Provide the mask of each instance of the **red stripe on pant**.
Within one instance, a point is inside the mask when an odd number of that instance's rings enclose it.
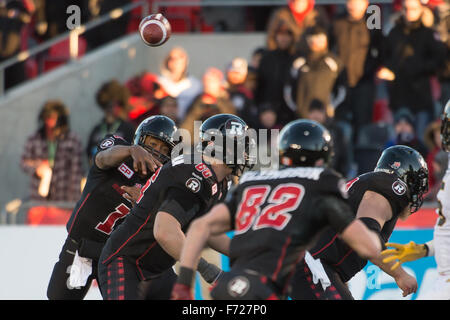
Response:
[[[107,267],[107,275],[106,296],[106,300],[125,300],[125,285],[124,268],[123,257],[118,257],[109,263]]]
[[[306,277],[307,280],[313,293],[319,301],[320,300],[340,300],[342,299],[340,295],[337,291],[334,285],[330,285],[324,292],[320,284],[320,281],[317,285],[313,282],[312,278],[312,274],[307,264],[305,262],[304,270]]]

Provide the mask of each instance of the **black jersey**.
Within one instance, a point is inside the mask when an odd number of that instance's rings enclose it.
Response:
[[[145,183],[148,177],[144,178],[139,176],[133,169],[133,159],[130,157],[116,167],[104,170],[99,168],[94,162],[89,171],[84,189],[81,198],[77,203],[66,226],[69,236],[76,241],[87,239],[101,243],[105,242],[113,230],[123,219],[130,211],[132,206],[130,202],[122,196],[124,192],[120,187],[123,185],[130,186],[141,185]],[[116,135],[107,135],[98,145],[98,154],[103,151],[117,145],[131,145],[121,137]]]
[[[362,198],[366,191],[373,191],[385,197],[390,204],[392,211],[392,218],[383,225],[380,235],[383,242],[387,242],[394,229],[396,223],[400,213],[405,209],[409,202],[406,195],[407,187],[405,183],[392,174],[381,172],[369,172],[358,177],[348,182],[347,185],[349,197],[349,202],[355,216]],[[337,238],[337,234],[333,230],[327,229],[322,235],[317,243],[310,251],[311,255],[315,258],[319,258],[324,262],[333,267],[341,277],[345,283],[349,280],[367,264],[367,260],[363,259],[347,245],[341,240]]]
[[[223,199],[226,191],[225,182],[219,183],[213,169],[207,163],[194,164],[191,157],[188,162],[186,156],[180,156],[167,163],[153,174],[141,190],[141,195],[137,203],[125,220],[112,234],[105,245],[101,255],[100,262],[106,265],[117,257],[122,257],[132,262],[137,267],[140,278],[144,280],[154,275],[162,272],[174,265],[175,261],[156,241],[153,234],[154,221],[157,213],[163,211],[170,214],[180,223],[182,229],[185,233],[191,221],[207,212],[213,205]]]
[[[234,225],[235,234],[230,244],[230,263],[233,268],[249,269],[269,277],[282,293],[289,279],[288,275],[292,272],[297,261],[304,256],[304,251],[324,227],[331,225],[336,232],[341,232],[354,218],[350,208],[345,202],[346,193],[345,188],[345,181],[336,173],[330,169],[318,168],[288,168],[276,171],[251,171],[243,175],[238,186],[234,191],[231,197],[225,201],[230,211]]]

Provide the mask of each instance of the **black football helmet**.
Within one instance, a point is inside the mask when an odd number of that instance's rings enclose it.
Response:
[[[316,161],[323,158],[325,166],[329,164],[333,154],[332,147],[331,136],[328,130],[320,124],[312,120],[300,119],[286,124],[281,131],[279,137],[278,144],[280,156],[280,164],[287,166],[302,167],[315,166]]]
[[[169,148],[170,152],[171,152],[176,143],[174,139],[177,128],[175,122],[169,118],[165,116],[159,115],[155,115],[147,118],[141,122],[135,132],[134,139],[134,144],[139,145],[145,149],[159,160],[163,164],[170,160],[170,154],[167,156],[159,152],[151,147],[144,144],[145,140],[147,136],[151,136],[164,142]]]
[[[397,174],[395,175],[407,185],[407,194],[410,204],[411,213],[413,213],[420,209],[423,202],[423,196],[428,190],[428,170],[427,165],[421,154],[412,148],[404,145],[397,145],[385,149],[381,155],[374,171],[380,171]]]
[[[441,119],[442,119],[441,126],[441,133],[442,149],[447,152],[450,152],[450,100],[449,100],[446,105],[443,112]]]
[[[217,158],[224,162],[228,167],[232,169],[232,175],[240,176],[246,168],[251,169],[254,165],[254,158],[251,158],[252,148],[256,145],[254,141],[248,134],[248,126],[240,117],[230,114],[217,114],[206,119],[200,127],[199,137],[200,139],[199,147],[203,154],[210,154],[212,157]],[[215,139],[221,139],[219,142]]]

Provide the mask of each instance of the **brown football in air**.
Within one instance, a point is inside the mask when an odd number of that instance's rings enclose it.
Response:
[[[160,12],[156,14],[152,14],[142,19],[139,26],[140,35],[142,39],[146,45],[154,47],[159,46],[163,44],[170,38],[171,34],[171,26],[169,22]]]

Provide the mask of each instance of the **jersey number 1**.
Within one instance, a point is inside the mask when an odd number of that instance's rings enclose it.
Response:
[[[130,212],[130,208],[123,204],[121,204],[115,208],[115,211],[111,212],[103,222],[98,223],[95,229],[104,233],[108,235],[112,232],[115,225],[118,220],[124,217]]]
[[[296,184],[284,184],[278,186],[271,191],[271,187],[267,185],[249,187],[244,190],[242,200],[238,208],[236,216],[236,223],[235,234],[243,234],[251,228],[254,230],[265,228],[273,228],[281,231],[291,219],[291,212],[297,209],[301,202],[304,195],[304,186]],[[262,211],[260,207],[267,203]]]

